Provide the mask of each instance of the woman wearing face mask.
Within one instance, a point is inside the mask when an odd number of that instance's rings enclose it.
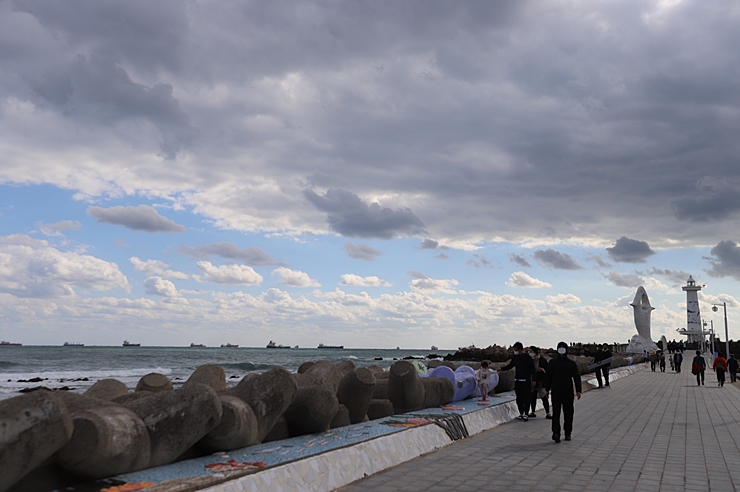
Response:
[[[545,395],[545,389],[547,373],[547,366],[548,362],[544,357],[540,356],[540,351],[538,347],[533,346],[529,348],[529,354],[533,359],[535,370],[535,375],[534,380],[536,383],[532,390],[531,401],[531,411],[528,416],[529,418],[536,417],[535,409],[536,410],[537,401],[541,399],[545,411],[547,420],[552,418],[550,411],[549,402]]]
[[[575,396],[580,399],[582,390],[581,381],[578,368],[575,362],[567,358],[567,343],[559,342],[557,346],[558,356],[549,361],[547,370],[546,397],[552,390],[552,438],[556,443],[560,443],[560,433],[561,429],[560,418],[561,408],[564,415],[563,429],[566,441],[570,441],[573,426],[574,404],[574,384],[575,386]]]
[[[533,379],[535,372],[534,363],[532,357],[524,353],[522,342],[516,342],[513,347],[514,355],[509,364],[503,367],[497,368],[497,372],[509,370],[515,367],[515,389],[517,406],[520,414],[517,418],[524,421],[528,420],[527,414],[529,410],[530,400],[533,384]]]

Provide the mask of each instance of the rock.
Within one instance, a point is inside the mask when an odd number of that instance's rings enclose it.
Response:
[[[209,432],[204,438],[199,441],[199,447],[209,452],[232,450],[258,444],[258,426],[257,419],[251,407],[245,402],[235,396],[219,395],[223,412],[219,425]]]
[[[390,374],[388,382],[388,398],[393,404],[395,414],[405,413],[422,409],[424,404],[424,386],[421,381],[413,364],[407,361],[397,361],[390,368]]]
[[[306,372],[315,362],[311,361],[306,361],[300,365],[297,371],[298,374],[302,374]]]
[[[424,408],[428,408],[437,407],[451,401],[454,397],[455,393],[455,389],[452,382],[449,379],[437,377],[430,377],[426,378],[419,378],[424,386]]]
[[[322,360],[314,363],[298,380],[298,386],[315,386],[320,385],[329,387],[332,393],[336,394],[342,375],[337,367],[329,361]]]
[[[267,435],[261,442],[265,443],[279,440],[288,439],[290,436],[287,420],[282,416],[281,416]]]
[[[73,417],[74,432],[69,442],[57,452],[57,460],[61,467],[77,475],[97,479],[144,469],[149,466],[151,449],[149,434],[143,420],[132,411],[120,406],[106,406],[108,407],[93,408],[76,412]]]
[[[217,391],[226,388],[226,379],[224,370],[219,366],[212,364],[205,364],[198,367],[191,375],[184,384],[198,383],[207,385]]]
[[[128,394],[129,391],[125,384],[120,381],[113,379],[104,379],[97,381],[83,393],[87,396],[109,401],[119,396]]]
[[[346,406],[342,404],[339,404],[337,413],[330,423],[330,429],[334,429],[351,425],[350,417],[350,413]]]
[[[349,372],[353,371],[356,367],[355,363],[350,360],[346,360],[336,364],[336,367],[339,371],[342,376],[343,376]]]
[[[332,389],[324,384],[314,386],[300,386],[294,398],[284,415],[287,421],[291,437],[329,430],[330,423],[338,411],[339,403]]]
[[[73,424],[67,409],[62,400],[52,393],[41,391],[0,401],[0,491],[5,491],[67,443],[72,436]]]
[[[149,391],[155,393],[173,390],[173,384],[166,376],[158,373],[151,373],[142,377],[137,384],[135,391]]]
[[[439,360],[429,360],[427,364],[428,369],[433,369],[442,365],[443,365],[443,361]]]
[[[112,402],[124,405],[127,403],[138,400],[147,398],[155,394],[150,391],[138,391],[116,397],[111,400]]]
[[[239,398],[252,407],[258,422],[258,441],[262,441],[289,406],[294,399],[297,389],[297,385],[291,373],[282,368],[273,368],[259,375],[251,375],[244,378],[233,388],[227,390],[230,394]]]
[[[359,368],[347,373],[341,380],[337,392],[337,396],[339,403],[347,408],[350,421],[352,424],[361,422],[366,415],[368,406],[370,401],[373,397],[376,384],[375,376],[367,368]]]
[[[376,383],[373,394],[372,399],[388,399],[388,379],[376,379]]]
[[[170,463],[201,439],[219,424],[222,414],[222,408],[218,396],[212,388],[198,383],[194,383],[175,391],[160,392],[146,398],[126,403],[125,407],[129,408],[145,422],[151,443],[151,455],[150,466],[157,466]]]
[[[451,368],[454,371],[460,366],[452,362],[447,360],[444,361],[442,361],[441,365]]]
[[[393,404],[390,400],[384,399],[372,399],[369,404],[368,409],[367,417],[371,420],[375,420],[394,415],[394,409]]]

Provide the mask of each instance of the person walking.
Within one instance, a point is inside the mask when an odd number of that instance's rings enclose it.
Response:
[[[517,418],[524,421],[528,421],[528,413],[530,405],[530,400],[533,384],[533,378],[535,372],[533,358],[524,353],[522,342],[516,342],[513,347],[514,354],[510,362],[506,366],[497,368],[497,372],[509,370],[515,367],[515,390],[517,406],[520,414]]]
[[[701,356],[701,352],[698,350],[696,350],[696,354],[692,361],[692,374],[696,375],[697,385],[704,385],[705,375],[706,363],[705,359]]]
[[[728,364],[722,353],[718,353],[718,355],[715,359],[713,365],[713,369],[716,374],[718,382],[718,386],[723,387],[725,380],[725,375],[728,369]]]
[[[653,351],[650,356],[650,365],[652,372],[656,372],[656,366],[658,361],[658,357],[657,352]]]
[[[548,362],[546,385],[546,398],[552,393],[552,438],[556,443],[560,443],[560,434],[561,428],[560,419],[561,409],[564,416],[563,428],[566,441],[570,441],[572,437],[574,410],[574,385],[576,398],[581,399],[582,386],[578,367],[575,362],[567,358],[567,343],[559,342],[557,346],[557,356]]]
[[[482,398],[480,404],[489,404],[489,394],[491,379],[490,375],[494,372],[489,368],[489,362],[485,360],[481,362],[481,367],[476,373],[478,385]]]
[[[673,356],[674,366],[676,372],[679,373],[681,372],[681,365],[683,358],[682,354],[678,351],[676,351]]]
[[[737,360],[735,359],[734,354],[730,354],[730,356],[727,362],[728,368],[730,375],[731,383],[735,383],[737,379],[737,374],[739,365]]]
[[[610,387],[609,382],[609,370],[610,364],[605,364],[595,369],[595,372],[598,383],[599,390],[605,386]],[[609,351],[608,345],[604,344],[603,346],[597,346],[597,350],[594,356],[594,364],[598,364],[603,362],[608,359],[611,359],[611,351]],[[605,385],[602,382],[602,376],[605,381]]]
[[[532,388],[531,401],[531,411],[528,416],[529,418],[536,417],[536,412],[537,401],[541,399],[546,415],[546,419],[551,419],[549,400],[545,396],[545,386],[546,382],[548,361],[540,355],[540,349],[533,345],[529,350],[532,355],[535,369],[534,380],[537,384]]]
[[[666,359],[665,355],[663,351],[660,351],[659,356],[659,367],[661,372],[665,372],[666,368],[666,363],[665,359]]]

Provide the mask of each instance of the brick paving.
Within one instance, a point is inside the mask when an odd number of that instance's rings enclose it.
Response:
[[[648,369],[611,383],[613,388],[587,391],[575,405],[573,441],[556,444],[551,440],[550,421],[545,419],[543,410],[527,422],[511,422],[350,485],[340,490],[347,492],[444,491],[470,492],[477,491],[610,491],[740,491],[740,389],[728,383],[720,389],[713,371],[706,371],[706,385],[699,388],[690,372],[691,355],[687,353],[684,372],[653,372]]]

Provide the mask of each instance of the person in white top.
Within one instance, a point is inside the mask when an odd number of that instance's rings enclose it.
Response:
[[[481,368],[476,372],[477,378],[478,386],[480,390],[482,398],[481,402],[486,403],[489,401],[488,397],[488,393],[490,388],[491,378],[491,374],[496,372],[489,368],[489,365],[487,361],[483,361],[481,364]]]

